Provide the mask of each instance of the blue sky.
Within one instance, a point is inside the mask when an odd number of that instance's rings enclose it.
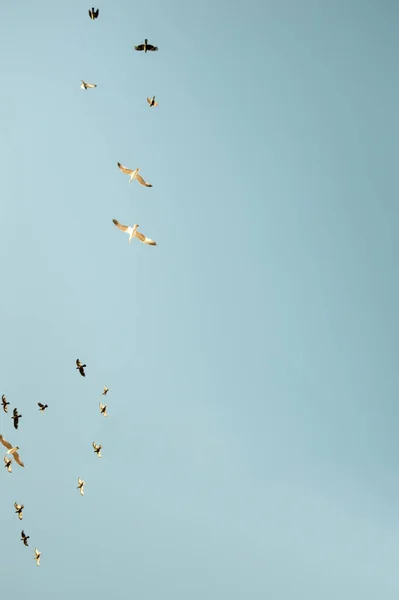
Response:
[[[119,1],[101,3],[99,20],[90,22],[84,2],[4,3],[0,25],[0,61],[2,74],[0,167],[2,217],[0,221],[1,289],[0,391],[24,415],[16,432],[9,415],[0,415],[0,432],[19,447],[27,468],[1,472],[2,590],[17,599],[32,595],[43,599],[134,596],[142,600],[219,599],[396,600],[399,592],[398,444],[398,203],[398,5],[393,2],[328,1],[227,3],[219,0],[197,4],[174,1],[135,4]],[[159,244],[155,248],[131,241],[113,226],[112,218],[139,228]],[[140,171],[154,188],[143,188],[118,171],[117,161]],[[30,548],[23,547],[13,501],[25,504],[23,528],[30,537]],[[99,415],[98,404],[104,383],[109,387],[107,420]],[[131,48],[147,39],[160,47],[158,53],[137,53]],[[85,380],[74,370],[77,356],[87,364]],[[103,458],[98,461],[90,447],[93,440],[103,445]],[[43,551],[41,568],[35,568],[33,546]],[[79,88],[81,78],[99,86],[86,92]],[[149,109],[145,98],[155,94],[160,107]],[[84,499],[76,489],[78,476],[86,481]],[[43,416],[37,410],[37,401],[50,404]]]

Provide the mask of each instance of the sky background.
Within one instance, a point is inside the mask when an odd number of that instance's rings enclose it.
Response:
[[[0,25],[0,62],[3,86],[0,101],[0,165],[1,197],[0,392],[24,415],[16,432],[9,415],[0,415],[0,430],[8,441],[18,445],[26,467],[0,471],[1,586],[13,599],[132,598],[143,600],[293,600],[397,600],[399,539],[398,278],[398,107],[399,5],[393,1],[335,0],[212,2],[102,2],[98,21],[90,22],[87,2],[2,2]],[[159,246],[147,247],[113,227],[112,218],[129,225],[135,224]],[[154,187],[143,188],[118,170],[117,161],[140,172]],[[24,548],[13,501],[25,504],[23,527],[31,545]],[[160,47],[158,53],[137,53],[132,48],[146,38]],[[107,420],[98,413],[103,385],[109,386]],[[74,368],[77,356],[87,364],[85,380]],[[101,461],[92,453],[92,440],[103,445]],[[43,552],[40,569],[32,559],[35,545]],[[87,481],[83,499],[76,488],[78,476]],[[80,90],[81,79],[98,84],[95,90]],[[160,106],[150,109],[145,98],[155,94]],[[44,415],[37,411],[37,401],[50,404]]]

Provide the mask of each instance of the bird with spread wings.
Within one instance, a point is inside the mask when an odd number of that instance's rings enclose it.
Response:
[[[135,179],[142,185],[146,187],[153,187],[151,183],[146,182],[138,173],[140,169],[138,168],[134,170],[129,169],[124,166],[119,162],[117,162],[117,164],[120,170],[124,173],[130,175],[129,183],[130,183]]]
[[[147,245],[155,246],[158,244],[154,240],[150,239],[140,232],[138,230],[139,224],[135,224],[133,227],[120,224],[116,219],[113,219],[113,222],[116,227],[122,231],[128,233],[129,237],[129,244],[134,237],[135,237]]]
[[[0,442],[8,449],[6,453],[6,454],[11,455],[14,457],[15,462],[21,466],[22,467],[24,467],[24,463],[21,460],[18,453],[19,448],[18,446],[14,447],[7,441],[5,440],[1,434],[0,435]]]

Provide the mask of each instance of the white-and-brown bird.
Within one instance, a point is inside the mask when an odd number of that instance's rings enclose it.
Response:
[[[116,227],[122,231],[126,232],[129,236],[129,244],[134,237],[138,239],[142,242],[148,245],[155,246],[157,245],[157,243],[140,232],[138,230],[139,225],[135,224],[133,227],[120,224],[116,219],[113,219],[113,222]]]
[[[18,453],[19,448],[18,446],[14,447],[7,441],[5,440],[1,434],[0,435],[0,442],[8,449],[6,453],[6,455],[11,455],[13,456],[15,461],[18,464],[22,467],[24,467],[24,463],[21,460]]]
[[[28,547],[28,541],[27,541],[30,537],[31,536],[26,536],[23,530],[21,532],[21,539],[26,547],[27,545]]]
[[[10,473],[12,472],[12,468],[11,463],[12,465],[12,459],[10,457],[6,456],[4,456],[4,461],[5,465],[4,465],[8,472]]]
[[[4,412],[6,413],[8,412],[8,408],[6,407],[10,404],[6,399],[6,397],[3,393],[1,400],[2,400],[2,407]]]
[[[23,417],[22,416],[21,414],[18,414],[18,409],[16,408],[14,408],[13,412],[13,416],[10,418],[13,420],[14,428],[17,429],[18,429],[19,419]]]
[[[36,547],[34,550],[34,558],[36,562],[37,566],[40,566],[40,561],[41,553]]]
[[[78,484],[77,489],[79,489],[82,496],[84,495],[84,489],[85,481],[78,478]]]
[[[129,169],[124,166],[119,162],[117,162],[117,164],[120,170],[124,173],[128,175],[130,175],[129,183],[130,183],[135,179],[142,185],[146,187],[154,187],[149,183],[144,180],[141,175],[138,174],[138,173],[140,169],[138,168],[134,170]]]
[[[102,414],[106,417],[108,416],[106,410],[107,408],[107,404],[103,405],[100,401],[99,406],[101,415]]]
[[[99,9],[95,10],[93,6],[91,10],[89,8],[88,12],[90,19],[93,20],[97,19],[99,15]]]
[[[110,390],[107,386],[104,386],[102,394],[103,395],[105,396]]]
[[[147,102],[149,103],[150,107],[154,107],[158,106],[158,104],[155,100],[155,96],[151,97],[153,98],[147,97]]]
[[[23,518],[23,513],[24,505],[20,505],[15,502],[14,503],[15,513],[18,514],[19,519],[22,520]]]
[[[97,445],[93,440],[92,446],[93,444],[94,452],[95,453],[96,453],[99,459],[100,458],[102,457],[101,454],[102,445]]]
[[[78,359],[76,359],[76,369],[80,371],[81,376],[85,377],[85,373],[84,368],[87,367],[86,364],[82,364],[80,360]]]
[[[48,406],[46,403],[45,405],[39,402],[38,401],[39,411],[43,413],[46,408],[48,408]]]
[[[151,51],[158,51],[158,47],[150,44],[148,44],[148,40],[146,38],[144,44],[141,44],[134,47],[136,51],[143,51],[144,49],[144,52]]]
[[[97,86],[97,84],[93,84],[86,82],[83,80],[81,80],[81,83],[80,88],[86,90],[89,88],[96,88]]]

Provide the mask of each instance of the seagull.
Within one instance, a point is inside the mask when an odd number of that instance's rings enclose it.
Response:
[[[88,83],[83,80],[80,81],[82,82],[80,88],[83,89],[87,90],[89,88],[96,88],[97,86],[97,84],[94,84]]]
[[[129,183],[131,183],[133,179],[135,179],[142,185],[148,187],[153,187],[151,183],[146,182],[137,172],[141,169],[138,168],[134,170],[129,169],[123,166],[121,163],[117,162],[117,164],[120,170],[124,173],[130,175],[130,178]]]
[[[34,556],[37,566],[40,566],[40,559],[41,553],[36,547],[34,551]]]
[[[84,489],[85,481],[78,478],[78,485],[77,489],[80,489],[80,493],[83,497],[84,493]]]
[[[39,411],[43,413],[46,408],[48,408],[48,405],[47,404],[43,405],[42,403],[38,402],[39,410]]]
[[[104,396],[111,390],[106,386],[104,386],[104,391],[103,389],[102,395],[104,395]]]
[[[135,224],[133,227],[120,224],[116,219],[113,219],[113,223],[115,224],[117,228],[129,234],[129,244],[134,236],[135,237],[145,244],[155,246],[157,245],[155,241],[145,236],[140,232],[138,230],[139,225]]]
[[[28,547],[28,541],[27,541],[30,537],[31,536],[26,536],[23,530],[21,532],[21,539],[26,547],[27,545]]]
[[[6,402],[6,397],[3,393],[1,400],[2,400],[2,404],[3,410],[6,414],[8,412],[8,408],[6,407],[10,404],[7,400]]]
[[[22,467],[24,467],[24,463],[21,460],[17,451],[19,448],[18,446],[14,447],[7,441],[5,440],[1,434],[0,435],[0,441],[8,450],[5,455],[13,455],[14,458],[17,463],[18,464]]]
[[[106,411],[107,405],[108,404],[104,405],[100,402],[99,405],[101,414],[102,414],[106,417],[108,416]]]
[[[17,429],[18,429],[19,419],[23,417],[22,416],[21,414],[18,414],[18,409],[16,408],[14,408],[13,412],[13,416],[11,417],[14,422],[14,428]]]
[[[14,501],[14,506],[16,510],[15,511],[18,515],[19,519],[22,520],[23,516],[23,511],[24,505],[20,505],[15,502]]]
[[[12,471],[12,466],[11,468],[12,460],[10,457],[4,456],[5,467],[10,474]]]
[[[78,358],[76,361],[76,365],[77,365],[76,369],[79,370],[80,374],[84,377],[85,377],[85,373],[84,369],[86,366],[86,364],[82,364],[80,360]]]
[[[144,50],[145,52],[150,51],[158,51],[158,47],[150,44],[148,44],[148,40],[146,38],[144,44],[140,44],[140,45],[134,47],[136,51],[142,51]]]
[[[155,96],[151,97],[153,98],[147,97],[147,102],[149,103],[150,107],[151,107],[155,106],[154,107],[158,106],[158,104],[155,100]]]
[[[94,449],[94,453],[96,453],[99,459],[100,457],[101,459],[101,452],[102,446],[100,445],[96,445],[96,444],[94,441],[92,444]]]
[[[99,15],[99,9],[95,10],[94,7],[90,10],[90,8],[88,11],[90,19],[93,20],[97,19]]]

